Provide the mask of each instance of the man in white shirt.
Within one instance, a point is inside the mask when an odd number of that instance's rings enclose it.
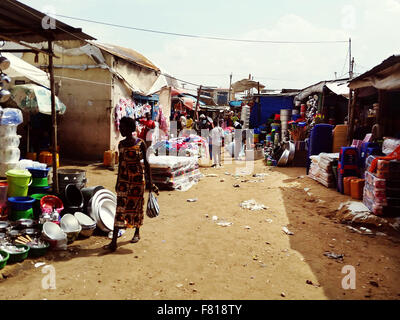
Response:
[[[220,126],[219,122],[216,118],[214,121],[214,127],[211,131],[210,134],[212,142],[212,155],[213,163],[212,167],[215,167],[222,166],[221,159],[221,152],[222,140],[224,135],[224,131],[223,130]]]

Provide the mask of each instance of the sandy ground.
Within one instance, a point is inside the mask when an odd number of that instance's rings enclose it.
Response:
[[[0,271],[3,278],[0,285],[0,298],[5,299],[191,299],[261,299],[400,299],[400,279],[398,275],[400,263],[399,241],[395,237],[367,236],[351,232],[334,218],[340,203],[350,199],[324,187],[304,176],[305,168],[271,168],[264,166],[263,161],[257,161],[250,176],[234,177],[235,172],[242,173],[245,164],[228,164],[218,169],[202,168],[203,175],[217,173],[218,177],[205,177],[188,192],[164,191],[158,196],[162,214],[156,219],[145,218],[141,232],[142,240],[136,244],[129,243],[134,231],[130,230],[119,240],[121,247],[114,253],[105,253],[101,247],[110,241],[103,235],[97,235],[85,240],[79,240],[70,245],[67,252],[50,252],[46,257],[9,266]],[[114,191],[117,171],[109,171],[98,164],[75,166],[87,170],[88,186],[102,185]],[[56,273],[56,289],[43,289],[42,280],[47,274],[42,273],[43,267],[34,268],[38,261],[53,266]],[[354,266],[356,273],[356,290],[346,290],[342,289],[342,268],[346,265]],[[240,208],[240,202],[251,199],[268,206],[267,210],[251,211]],[[339,261],[323,256],[326,251],[344,254],[344,261]],[[215,214],[221,220],[234,223],[228,227],[219,226],[211,219]],[[285,225],[294,235],[289,236],[281,230]],[[252,177],[253,173],[265,173],[264,177]],[[196,197],[198,202],[190,203],[186,201]],[[304,188],[309,188],[313,196],[308,195]]]

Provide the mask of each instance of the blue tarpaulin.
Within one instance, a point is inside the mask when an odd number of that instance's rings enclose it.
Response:
[[[260,96],[260,104],[257,103],[256,102],[251,111],[250,118],[250,126],[253,128],[258,127],[266,123],[270,117],[274,114],[280,114],[280,109],[293,109],[294,96]]]
[[[229,104],[231,107],[240,107],[242,103],[242,101],[230,101]]]

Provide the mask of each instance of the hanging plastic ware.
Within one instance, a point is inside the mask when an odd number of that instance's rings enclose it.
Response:
[[[0,120],[0,125],[18,125],[22,123],[23,121],[23,116],[21,110],[14,108],[6,108],[4,109],[3,110],[3,114]],[[1,92],[4,90],[0,90],[0,99],[2,99],[1,96]]]

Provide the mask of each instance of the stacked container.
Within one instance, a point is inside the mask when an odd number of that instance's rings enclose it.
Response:
[[[11,108],[3,109],[3,113],[0,119],[0,177],[5,177],[7,171],[16,168],[20,157],[20,152],[19,148],[20,140],[20,136],[17,135],[17,129],[18,125],[22,123],[23,119],[22,112],[18,109]]]
[[[368,171],[365,172],[366,183],[364,188],[363,201],[370,211],[377,215],[393,215],[397,216],[400,215],[400,161],[391,161],[379,160],[377,170],[374,174]],[[367,160],[367,165],[372,162],[374,156],[370,156]]]

